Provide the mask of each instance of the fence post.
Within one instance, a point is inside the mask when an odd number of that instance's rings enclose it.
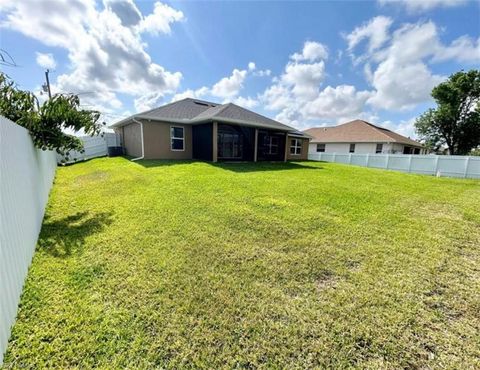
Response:
[[[366,167],[369,167],[369,153],[367,153],[366,156]]]
[[[335,162],[336,157],[336,153],[333,153],[333,158],[332,162]]]
[[[464,178],[466,178],[468,173],[468,167],[470,158],[469,155],[466,159],[465,167],[464,172]]]
[[[390,155],[388,154],[386,154],[386,169],[390,168],[389,167],[389,161]]]
[[[412,159],[412,155],[409,155],[409,159],[408,170],[409,174],[411,171],[411,165]]]
[[[349,164],[351,164],[351,161],[352,155],[353,154],[349,153]]]
[[[436,155],[435,166],[434,171],[434,175],[436,176],[438,172],[439,157],[440,156]]]

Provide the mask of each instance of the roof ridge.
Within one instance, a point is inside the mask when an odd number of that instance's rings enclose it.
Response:
[[[178,101],[173,101],[164,105],[157,107],[144,111],[136,113],[133,115],[132,116],[134,117],[139,115],[143,115],[154,111],[158,109],[166,107],[180,102],[186,100],[191,99],[189,98],[183,98],[185,99],[176,100]]]
[[[382,135],[387,138],[391,141],[396,141],[396,139],[383,132],[382,133],[382,128],[379,127],[364,120],[356,120],[364,123]],[[391,131],[387,129],[387,131]]]
[[[331,128],[335,128],[341,125],[336,125],[338,126],[317,126],[308,128],[302,131],[305,131],[315,129],[320,129]]]
[[[201,116],[202,119],[204,119],[208,117],[211,118],[215,117],[215,115],[221,112],[225,109],[228,104],[218,104],[218,105],[210,107],[203,111],[198,114],[190,119],[192,121],[193,121],[199,117]],[[203,117],[208,111],[214,109],[218,109],[216,108],[220,108],[219,111],[214,114],[210,116]]]
[[[217,111],[219,112],[217,112],[212,116],[214,117],[225,110],[228,106],[232,104],[233,103],[228,103],[224,104],[218,105],[222,108]]]
[[[205,100],[189,97],[186,98],[181,100],[192,100],[194,102],[206,103],[207,104],[217,106],[222,105],[222,104]]]

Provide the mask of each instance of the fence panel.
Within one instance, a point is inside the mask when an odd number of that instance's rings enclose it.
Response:
[[[69,155],[69,159],[66,163],[72,163],[78,161],[85,160],[97,157],[106,156],[108,153],[108,147],[121,145],[120,140],[120,136],[115,133],[104,133],[103,136],[101,135],[90,137],[92,136],[84,136],[79,138],[82,140],[84,147],[84,153],[76,151],[71,151]],[[65,162],[65,157],[58,155],[58,162]]]
[[[15,320],[17,309],[25,278],[30,264],[41,227],[45,208],[56,171],[56,154],[52,151],[42,151],[35,148],[27,130],[4,117],[0,117],[0,366],[7,344],[11,327]]]
[[[310,160],[324,161],[349,164],[367,167],[387,169],[422,174],[452,177],[475,178],[480,178],[480,157],[470,156],[452,156],[418,155],[387,154],[323,153],[314,153],[308,155]]]

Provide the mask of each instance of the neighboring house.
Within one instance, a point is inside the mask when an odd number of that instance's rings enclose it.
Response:
[[[148,159],[197,159],[211,161],[271,161],[304,160],[308,158],[308,150],[309,136],[293,128],[231,103],[225,104],[218,104],[196,99],[187,98],[167,105],[134,115],[116,123],[111,126],[121,137],[127,155]]]
[[[424,154],[427,152],[422,144],[392,131],[372,124],[362,120],[356,120],[332,127],[324,127],[310,128],[303,132],[313,137],[309,146],[309,153],[319,153],[323,152],[330,153],[368,153],[373,154],[378,153],[413,154]]]

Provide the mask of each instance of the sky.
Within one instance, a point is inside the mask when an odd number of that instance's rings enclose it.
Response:
[[[430,96],[431,89],[457,71],[480,67],[480,2],[465,0],[393,0],[292,2],[254,1],[205,1],[61,0],[0,0],[0,48],[12,57],[17,66],[1,66],[1,70],[12,78],[20,88],[34,91],[42,102],[47,96],[40,93],[45,69],[49,68],[52,93],[77,93],[85,109],[98,109],[107,123],[112,123],[133,114],[187,97],[191,97],[221,103],[232,102],[299,129],[340,124],[358,118],[387,127],[407,136],[415,137],[413,124],[418,115],[435,105]]]

